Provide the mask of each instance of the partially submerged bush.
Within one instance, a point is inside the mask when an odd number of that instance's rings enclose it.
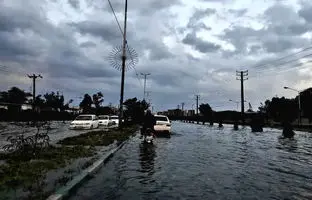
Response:
[[[49,146],[49,143],[50,139],[48,135],[48,133],[51,128],[50,129],[50,124],[47,122],[32,122],[31,124],[19,123],[13,123],[16,125],[20,127],[21,132],[13,137],[12,135],[7,138],[7,141],[11,142],[3,147],[3,151],[10,153],[14,152],[18,152],[22,154],[27,154],[31,151],[35,155],[36,151],[40,150]],[[35,127],[36,129],[35,134],[25,137],[25,133],[27,128],[31,128],[29,127]]]

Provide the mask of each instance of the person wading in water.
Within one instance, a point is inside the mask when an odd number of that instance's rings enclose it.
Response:
[[[145,115],[144,118],[143,122],[143,126],[141,130],[141,138],[142,136],[146,137],[146,131],[147,129],[151,129],[154,135],[155,130],[154,129],[154,125],[156,125],[156,120],[154,116],[151,112],[150,110],[147,110]]]

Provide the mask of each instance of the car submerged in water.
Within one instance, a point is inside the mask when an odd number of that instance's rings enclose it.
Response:
[[[156,121],[156,125],[154,125],[154,129],[156,133],[166,133],[170,135],[171,133],[171,123],[168,117],[164,115],[154,115]]]
[[[98,128],[99,126],[99,121],[97,116],[95,115],[80,115],[70,124],[69,129],[89,129]]]

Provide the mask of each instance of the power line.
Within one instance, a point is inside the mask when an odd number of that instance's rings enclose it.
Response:
[[[312,60],[308,60],[308,61],[301,63],[295,64],[297,65],[292,65],[292,68],[283,68],[281,67],[277,69],[282,69],[277,71],[275,70],[278,73],[282,73],[287,72],[293,70],[302,68],[303,65],[307,64],[312,62]],[[261,74],[261,76],[272,76],[273,74],[273,76],[277,75],[270,72],[274,71],[273,69],[269,70],[264,70],[259,73],[262,73],[264,74]],[[260,75],[260,74],[251,76],[249,77],[259,77]]]
[[[310,49],[312,49],[312,46],[308,47],[307,47],[300,50],[294,53],[287,55],[275,60],[268,62],[268,63],[256,65],[251,68],[257,68],[269,65],[273,65],[271,64],[274,63],[289,57],[300,54],[301,53]]]
[[[113,7],[110,1],[111,0],[108,0],[108,2],[112,11],[116,21],[119,29],[122,35],[123,37],[124,35],[124,34],[122,30],[121,26],[116,15]]]
[[[143,88],[142,82],[141,81],[139,77],[139,75],[135,67],[134,68],[137,80],[139,81],[141,87]]]
[[[282,66],[287,64],[290,63],[297,61],[301,59],[306,58],[312,56],[312,53],[307,55],[291,60],[281,63],[274,65],[275,66]],[[268,69],[270,70],[274,70],[274,68],[270,68],[272,69]],[[258,72],[262,72],[260,71],[262,70],[258,71]]]

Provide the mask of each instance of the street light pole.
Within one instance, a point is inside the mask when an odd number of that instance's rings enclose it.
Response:
[[[298,116],[298,126],[302,125],[301,124],[301,102],[300,98],[301,94],[301,91],[295,89],[285,86],[284,89],[287,89],[292,90],[298,92],[298,107],[299,111]]]
[[[119,111],[118,120],[119,122],[118,125],[120,129],[122,126],[123,110],[124,92],[124,84],[125,74],[126,56],[126,48],[127,42],[126,37],[127,19],[127,0],[125,0],[125,8],[124,25],[123,39],[122,54],[122,68],[121,83],[120,100],[119,107]]]
[[[144,91],[143,100],[145,100],[146,94],[146,80],[148,75],[152,75],[149,73],[141,73],[142,76],[144,76]]]

